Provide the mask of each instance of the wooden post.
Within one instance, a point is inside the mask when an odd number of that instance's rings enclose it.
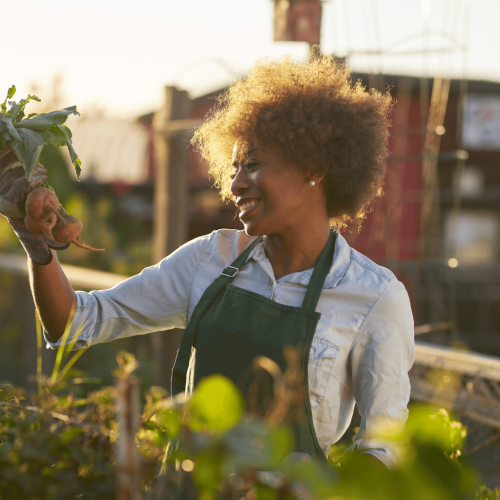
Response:
[[[165,87],[165,102],[163,108],[155,114],[153,122],[158,167],[155,186],[155,211],[153,245],[153,261],[157,263],[187,241],[187,216],[188,194],[186,163],[187,144],[183,132],[183,127],[174,127],[175,123],[185,120],[189,117],[190,101],[187,92],[179,90],[173,87]],[[155,385],[161,385],[170,389],[170,379],[173,366],[182,335],[182,330],[176,329],[165,332],[157,332],[152,334],[153,362],[154,368],[153,381]]]
[[[139,424],[139,398],[140,380],[133,378],[123,380],[119,380],[117,384],[117,390],[116,401],[118,409],[117,418],[119,431],[116,449],[116,500],[141,500],[142,496],[140,474],[140,460],[135,441],[135,436],[138,430]]]
[[[437,177],[437,168],[441,137],[437,131],[443,126],[448,100],[450,85],[450,80],[435,76],[434,80],[428,117],[426,134],[423,152],[422,171],[422,197],[421,220],[421,259],[423,260],[429,257],[435,257],[440,255],[440,249],[436,248],[435,242],[438,238],[439,232],[439,210],[438,197],[439,193],[436,181]]]

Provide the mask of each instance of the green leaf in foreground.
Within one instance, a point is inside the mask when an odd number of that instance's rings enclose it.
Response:
[[[201,380],[198,385],[188,406],[191,412],[189,425],[191,429],[195,431],[204,430],[217,433],[225,431],[237,424],[243,412],[243,401],[240,393],[232,381],[222,375],[214,374]]]

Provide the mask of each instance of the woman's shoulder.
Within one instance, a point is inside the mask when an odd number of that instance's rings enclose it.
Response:
[[[224,262],[228,260],[234,260],[255,238],[247,235],[243,230],[229,229],[219,229],[207,234],[196,238],[186,243],[181,249],[185,251],[194,250],[202,260],[211,260],[215,259]]]
[[[365,255],[358,251],[350,247],[351,264],[355,266],[357,273],[361,273],[367,275],[371,275],[375,279],[385,282],[391,281],[396,279],[396,277],[392,271],[376,263]]]
[[[249,242],[255,238],[247,235],[244,230],[232,229],[219,229],[211,232],[209,236],[215,240],[222,239],[235,241],[240,240]]]
[[[373,304],[379,300],[384,295],[388,301],[391,296],[395,300],[407,300],[407,293],[405,287],[397,278],[391,270],[378,264],[365,255],[349,246],[345,243],[346,248],[343,249],[348,256],[346,259],[348,262],[346,271],[339,284],[350,289],[354,287],[358,291],[358,295],[365,298],[369,303]]]
[[[377,304],[378,309],[388,314],[394,314],[394,311],[399,311],[400,316],[406,318],[408,327],[413,333],[413,321],[408,293],[403,283],[399,281],[392,271],[376,263],[361,253],[351,248],[351,265],[350,274],[350,279],[357,282],[360,293],[367,299],[367,303],[370,304],[369,311]]]
[[[213,255],[217,255],[223,260],[233,260],[244,251],[244,250],[255,238],[247,235],[244,230],[228,229],[220,229],[212,232],[209,236],[208,244],[209,248],[209,253]]]

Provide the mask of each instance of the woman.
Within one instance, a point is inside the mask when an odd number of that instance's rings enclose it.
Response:
[[[78,334],[77,347],[170,328],[186,328],[174,369],[173,391],[191,390],[202,377],[215,372],[223,373],[238,383],[256,355],[265,355],[285,369],[283,347],[293,345],[302,353],[303,384],[309,395],[301,403],[302,420],[295,430],[297,450],[324,460],[330,446],[346,432],[356,402],[363,419],[351,449],[391,466],[396,458],[389,441],[382,436],[381,425],[405,423],[410,390],[408,373],[413,361],[413,323],[407,292],[392,273],[350,248],[336,228],[361,221],[371,199],[381,193],[387,150],[388,120],[391,104],[390,95],[367,91],[359,84],[351,85],[349,72],[325,56],[302,64],[289,60],[257,63],[246,79],[233,83],[192,139],[207,161],[223,198],[235,200],[245,231],[221,230],[189,242],[165,259],[110,290],[74,294],[50,248],[46,266],[32,261],[30,273],[33,292],[50,346],[57,347],[73,306],[77,308],[71,326],[71,335]],[[27,235],[17,226],[18,235]]]

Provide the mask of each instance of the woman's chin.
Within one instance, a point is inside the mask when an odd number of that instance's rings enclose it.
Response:
[[[244,229],[246,234],[251,237],[263,236],[265,233],[260,230],[259,229],[258,225],[254,224],[250,222],[246,222],[245,224],[244,222]]]
[[[247,235],[251,237],[258,236],[258,235],[254,233],[254,228],[250,225],[245,224],[244,226],[244,230]]]

